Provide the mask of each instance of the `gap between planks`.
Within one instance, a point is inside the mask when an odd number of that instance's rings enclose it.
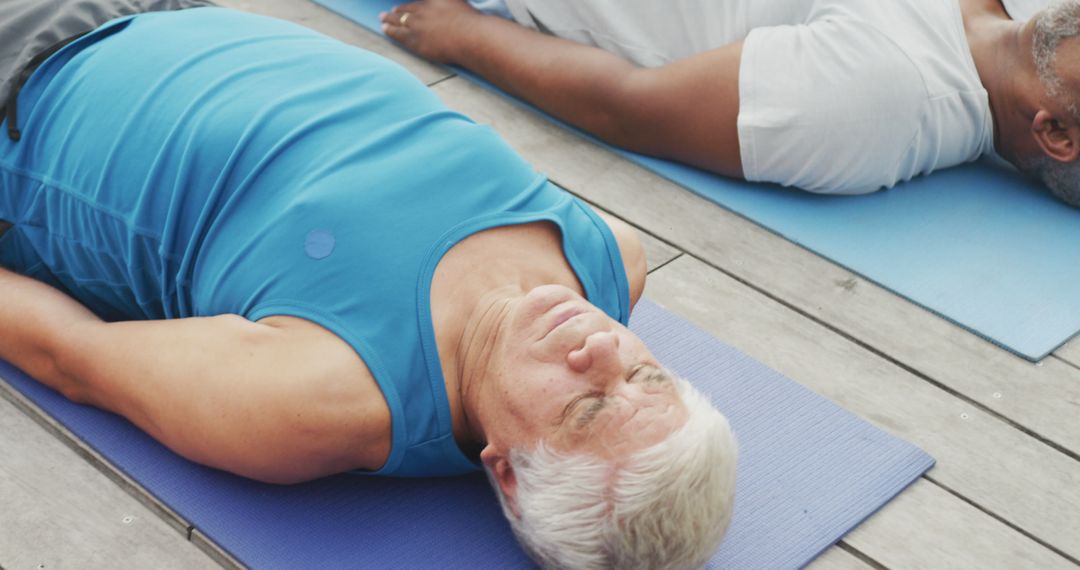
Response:
[[[137,482],[115,467],[110,461],[88,445],[79,437],[57,421],[31,400],[0,378],[0,397],[9,402],[85,460],[98,471],[162,519],[179,533],[186,537],[192,525],[166,505],[158,500]]]
[[[6,504],[17,510],[21,501],[35,501],[22,516],[15,510],[7,510],[0,517],[13,525],[3,535],[9,547],[27,539],[35,540],[1,556],[19,566],[27,564],[66,566],[76,562],[84,568],[113,567],[119,560],[165,568],[200,568],[214,565],[213,561],[188,542],[183,524],[174,516],[168,516],[129,486],[118,483],[116,473],[105,472],[102,465],[103,458],[92,459],[94,453],[52,422],[42,419],[42,411],[23,398],[17,397],[13,388],[0,378],[0,402],[8,417],[5,423],[12,429],[1,439],[15,455],[5,464],[9,477],[3,481],[10,486]]]

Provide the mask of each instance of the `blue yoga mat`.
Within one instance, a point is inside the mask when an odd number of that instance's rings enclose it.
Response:
[[[1029,360],[1041,359],[1080,331],[1080,297],[1073,292],[1080,275],[1080,212],[1057,201],[1049,193],[1004,164],[989,159],[922,177],[884,192],[852,197],[818,196],[766,184],[754,184],[720,177],[687,166],[613,149],[636,163],[811,250]],[[403,2],[388,0],[313,0],[378,33],[378,13]],[[497,91],[491,84],[461,69],[460,74]]]
[[[517,545],[485,480],[481,475],[445,479],[401,480],[340,475],[301,485],[277,486],[261,484],[191,463],[175,455],[118,416],[73,404],[0,360],[0,375],[242,563],[254,568],[524,568],[530,565]],[[736,505],[732,527],[709,567],[746,570],[801,568],[934,465],[931,457],[913,445],[889,435],[651,303],[642,300],[630,324],[669,368],[694,382],[729,417],[740,443]]]

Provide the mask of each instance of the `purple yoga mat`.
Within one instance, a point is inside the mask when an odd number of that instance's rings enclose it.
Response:
[[[72,403],[0,360],[0,377],[23,393],[238,560],[253,568],[522,568],[530,565],[516,544],[483,475],[443,479],[401,480],[342,475],[300,485],[278,486],[262,484],[196,465],[176,456],[120,417]],[[739,478],[734,518],[725,541],[709,567],[752,570],[802,567],[934,465],[933,459],[921,450],[882,431],[646,300],[639,304],[630,325],[663,363],[701,388],[730,419],[740,443]]]

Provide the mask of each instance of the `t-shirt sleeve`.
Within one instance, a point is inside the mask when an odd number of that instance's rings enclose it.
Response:
[[[740,106],[738,129],[744,175],[747,180],[778,183],[817,193],[858,194],[889,187],[910,175],[906,169],[928,98],[925,83],[913,63],[892,41],[865,23],[842,19],[824,19],[801,25],[766,27],[753,30],[745,40],[739,78]]]

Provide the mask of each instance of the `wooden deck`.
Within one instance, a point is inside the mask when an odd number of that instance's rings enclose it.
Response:
[[[1080,569],[1080,340],[1072,342],[1038,364],[1028,363],[876,285],[535,116],[441,68],[422,62],[382,39],[304,0],[225,0],[224,4],[287,18],[387,56],[408,68],[451,106],[498,130],[517,150],[559,185],[638,228],[647,242],[651,273],[645,295],[732,345],[889,432],[918,444],[938,460],[934,469],[810,566],[815,569],[926,568],[989,569]],[[0,383],[0,393],[23,408],[25,416],[0,399],[0,568],[100,567],[200,567],[229,561],[195,532],[189,544],[190,526],[159,506]]]

